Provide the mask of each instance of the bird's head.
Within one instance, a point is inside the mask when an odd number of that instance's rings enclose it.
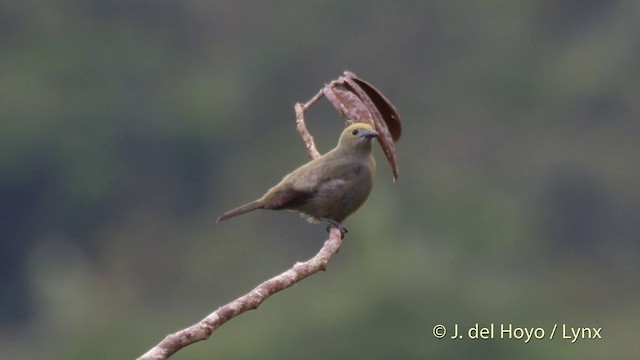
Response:
[[[371,149],[371,144],[373,139],[379,136],[378,132],[374,130],[371,125],[364,123],[356,123],[345,128],[340,137],[338,145],[340,147],[352,148]]]

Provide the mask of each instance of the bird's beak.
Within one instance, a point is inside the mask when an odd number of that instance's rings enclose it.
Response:
[[[361,132],[361,136],[366,138],[369,139],[376,138],[380,135],[379,134],[377,131],[373,130],[368,130],[362,133]]]

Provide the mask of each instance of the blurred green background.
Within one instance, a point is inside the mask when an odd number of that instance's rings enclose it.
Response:
[[[167,334],[190,325],[262,281],[315,254],[327,236],[323,226],[311,226],[290,213],[257,212],[217,225],[214,219],[223,212],[260,195],[286,173],[307,160],[304,145],[295,131],[293,103],[306,100],[347,69],[376,85],[399,108],[405,131],[398,145],[400,180],[393,185],[390,168],[377,147],[378,171],[375,188],[367,204],[347,222],[350,232],[327,272],[313,276],[220,328],[209,341],[195,344],[174,355],[174,359],[353,359],[491,358],[496,359],[626,359],[637,356],[637,320],[640,316],[640,229],[640,2],[559,0],[387,2],[327,1],[323,2],[62,0],[53,2],[26,0],[0,4],[0,359],[132,359],[142,354]],[[554,324],[601,328],[602,340],[532,340],[436,340],[431,331],[436,324],[466,329],[478,323],[543,328],[548,336]],[[306,115],[321,153],[333,147],[343,123],[325,99]]]

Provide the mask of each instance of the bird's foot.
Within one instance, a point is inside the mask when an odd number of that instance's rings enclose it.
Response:
[[[339,221],[331,219],[326,219],[329,224],[326,229],[328,233],[329,232],[330,232],[332,227],[334,227],[340,230],[341,234],[341,239],[343,239],[345,234],[348,232],[348,229]]]

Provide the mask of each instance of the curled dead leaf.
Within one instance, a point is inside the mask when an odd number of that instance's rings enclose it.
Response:
[[[371,113],[363,102],[357,95],[352,92],[335,87],[327,86],[322,89],[325,96],[334,106],[340,115],[346,120],[346,124],[348,125],[359,122],[368,123],[374,126]]]
[[[402,125],[398,112],[390,101],[378,90],[372,85],[366,81],[359,78],[354,74],[346,70],[344,73],[346,79],[350,79],[347,81],[359,97],[363,98],[366,93],[366,98],[370,99],[375,109],[378,110],[391,135],[393,142],[396,142],[400,139],[402,131]],[[359,87],[364,94],[359,93],[355,84],[359,85]]]
[[[401,137],[402,126],[399,114],[391,102],[378,90],[368,82],[359,78],[349,71],[345,71],[342,76],[328,84],[302,108],[302,112],[312,105],[323,95],[329,100],[348,125],[359,122],[371,124],[379,133],[378,141],[392,169],[394,182],[399,176],[396,153],[395,144]]]

